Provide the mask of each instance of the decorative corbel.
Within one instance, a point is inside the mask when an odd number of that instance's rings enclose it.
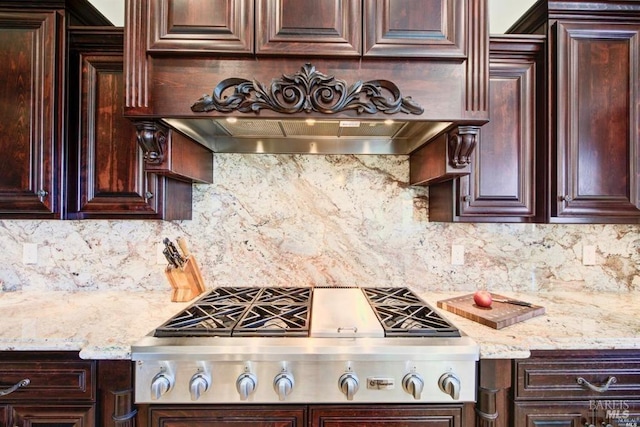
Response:
[[[143,150],[144,156],[144,162],[152,164],[159,164],[163,162],[166,150],[168,129],[157,122],[153,121],[137,121],[135,123],[137,130],[137,142]]]
[[[457,169],[463,168],[469,165],[471,161],[471,156],[477,143],[480,127],[478,126],[459,126],[448,134],[448,146],[449,162],[451,166]]]

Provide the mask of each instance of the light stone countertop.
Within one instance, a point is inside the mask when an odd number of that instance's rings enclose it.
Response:
[[[0,292],[0,310],[3,320],[0,326],[0,350],[78,350],[83,359],[130,359],[130,346],[190,303],[170,303],[170,292],[92,291],[76,292],[55,291],[51,292]],[[442,314],[479,344],[482,358],[527,358],[530,350],[555,349],[640,349],[640,317],[637,312],[640,305],[640,293],[603,293],[561,292],[530,294],[500,292],[504,295],[546,307],[546,314],[499,330],[491,328],[439,309]],[[450,292],[442,293],[428,292],[420,294],[422,298],[436,308],[437,301],[464,294]]]

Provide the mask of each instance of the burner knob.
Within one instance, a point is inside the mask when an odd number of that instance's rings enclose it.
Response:
[[[407,393],[412,395],[416,401],[421,398],[421,394],[424,388],[424,381],[421,375],[417,373],[413,372],[405,375],[402,381],[403,388]]]
[[[343,394],[345,394],[349,401],[353,400],[353,397],[359,388],[359,382],[358,378],[356,374],[351,372],[347,372],[342,375],[339,379],[339,387]]]
[[[275,390],[279,397],[280,402],[286,400],[286,396],[290,394],[293,388],[294,384],[294,379],[292,374],[288,372],[282,372],[275,377],[273,386]]]
[[[461,384],[459,377],[453,373],[449,372],[441,376],[438,382],[440,389],[445,393],[449,395],[455,400],[459,399]]]
[[[236,383],[237,390],[240,395],[241,400],[247,400],[250,394],[254,392],[257,386],[257,377],[253,373],[247,372],[240,375],[237,380]]]
[[[151,397],[153,400],[157,400],[165,394],[171,389],[172,383],[171,379],[167,375],[163,370],[155,376],[152,381],[151,386]]]
[[[201,372],[197,372],[199,373],[194,374],[190,381],[190,392],[192,401],[197,401],[203,393],[207,391],[209,387],[210,380],[210,376]]]

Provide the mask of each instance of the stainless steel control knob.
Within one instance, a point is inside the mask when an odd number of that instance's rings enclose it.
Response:
[[[189,388],[192,401],[197,401],[201,396],[204,393],[209,389],[210,381],[211,381],[210,376],[202,372],[198,372],[191,377]]]
[[[422,376],[417,373],[413,372],[405,375],[402,381],[403,388],[407,393],[412,395],[415,400],[420,400],[422,392],[424,388],[424,381]]]
[[[438,382],[440,389],[445,393],[451,396],[454,400],[458,400],[460,395],[461,383],[459,377],[453,373],[449,372],[441,376]]]
[[[291,392],[293,388],[294,384],[294,379],[292,374],[288,372],[282,372],[275,376],[273,385],[274,389],[278,395],[280,401],[284,401]]]
[[[236,382],[236,386],[237,390],[240,395],[241,400],[247,400],[250,394],[251,394],[256,390],[257,384],[257,377],[253,373],[247,372],[239,376]]]
[[[349,401],[353,400],[353,397],[359,388],[359,382],[358,378],[356,374],[351,372],[347,372],[340,376],[339,381],[339,387],[342,392],[346,396]]]
[[[151,396],[152,400],[158,400],[171,389],[173,383],[172,379],[166,372],[162,371],[156,375],[153,379],[151,383]]]

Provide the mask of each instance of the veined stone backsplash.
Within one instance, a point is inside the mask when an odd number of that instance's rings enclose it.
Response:
[[[104,220],[60,221],[0,220],[0,250],[3,254],[0,281],[3,291],[28,290],[154,290],[171,289],[158,260],[157,247],[164,237],[185,237],[199,263],[207,286],[408,286],[417,291],[472,291],[478,288],[501,291],[599,290],[617,292],[640,291],[640,226],[621,225],[448,224],[428,222],[428,189],[408,186],[409,164],[406,156],[245,155],[216,154],[214,168],[214,184],[194,185],[193,219],[189,221],[126,221]],[[38,244],[38,264],[28,266],[22,263],[23,243]],[[581,261],[584,244],[597,246],[596,265],[584,266]],[[465,246],[464,265],[451,265],[451,244]]]

